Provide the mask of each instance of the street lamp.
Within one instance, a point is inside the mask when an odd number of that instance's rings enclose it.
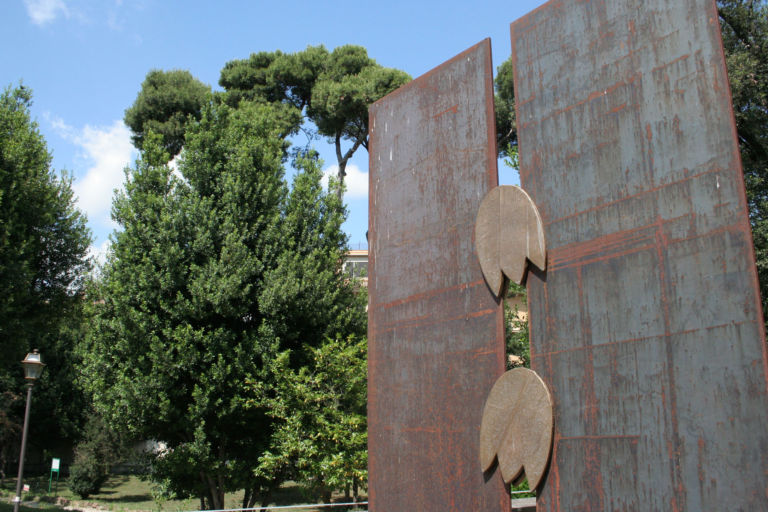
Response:
[[[25,374],[25,379],[27,379],[27,397],[20,454],[16,492],[14,500],[14,512],[19,512],[19,508],[21,500],[21,492],[22,488],[23,472],[28,424],[31,400],[31,394],[34,383],[41,375],[44,367],[41,356],[36,348],[32,352],[27,354],[24,360],[21,362],[24,368]]]

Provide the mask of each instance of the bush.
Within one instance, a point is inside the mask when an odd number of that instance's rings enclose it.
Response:
[[[110,468],[125,452],[125,444],[116,433],[110,430],[98,415],[94,414],[87,419],[82,440],[75,449],[75,459],[70,468],[69,486],[72,492],[84,499],[90,495],[98,493],[101,487],[106,481],[110,473]]]
[[[108,473],[105,469],[104,465],[101,463],[87,451],[78,451],[77,455],[73,463],[70,467],[69,486],[72,492],[84,499],[88,498],[90,495],[98,493],[101,487],[108,477]]]

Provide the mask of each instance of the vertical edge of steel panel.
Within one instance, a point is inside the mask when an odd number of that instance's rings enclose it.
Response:
[[[768,358],[740,158],[715,2],[711,0],[581,1],[553,0],[511,25],[522,185],[535,200],[544,220],[548,246],[548,271],[528,277],[532,365],[550,386],[555,404],[555,434],[552,465],[538,500],[539,510],[768,510],[766,483],[768,472]]]
[[[497,377],[504,371],[503,310],[484,282],[474,249],[473,222],[481,199],[497,182],[490,40],[485,40],[375,103],[370,109],[369,222],[369,499],[371,511],[424,510],[486,511],[510,510],[510,497],[497,471],[484,474],[479,466],[479,432],[483,403]]]

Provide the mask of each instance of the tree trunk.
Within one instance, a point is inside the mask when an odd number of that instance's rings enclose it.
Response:
[[[331,503],[332,495],[332,491],[328,488],[324,486],[323,487],[321,493],[321,502],[325,504],[327,504]]]
[[[224,497],[223,486],[217,485],[216,480],[209,475],[201,471],[200,476],[202,481],[207,490],[208,495],[207,498],[207,510],[218,510],[223,509]]]
[[[255,507],[257,501],[260,496],[260,494],[256,492],[256,489],[254,488],[251,493],[249,501],[246,507],[250,509]],[[271,497],[271,492],[266,492],[264,496],[262,496],[262,503],[266,502],[268,503]],[[267,506],[262,504],[261,507]]]
[[[339,201],[343,204],[344,179],[346,175],[346,167],[349,160],[357,149],[358,149],[362,142],[361,140],[356,140],[351,148],[343,155],[341,151],[341,132],[337,132],[335,138],[335,146],[338,165],[338,171],[337,176],[338,182],[338,188],[336,192]]]

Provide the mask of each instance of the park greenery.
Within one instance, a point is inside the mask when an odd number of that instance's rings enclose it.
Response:
[[[149,463],[150,479],[164,484],[169,495],[199,497],[202,508],[223,508],[225,493],[244,489],[243,507],[264,503],[285,480],[298,480],[317,490],[340,486],[333,476],[302,471],[303,458],[324,461],[341,442],[318,445],[309,453],[278,454],[283,463],[271,464],[272,449],[285,439],[284,401],[291,399],[291,386],[303,386],[302,380],[286,381],[285,376],[311,364],[314,351],[335,340],[366,336],[364,298],[340,268],[347,243],[341,227],[345,213],[334,183],[329,192],[322,189],[320,164],[313,150],[291,147],[286,137],[301,127],[301,110],[289,102],[247,95],[242,87],[234,93],[208,94],[196,117],[188,115],[177,173],[168,164],[167,137],[149,130],[141,136],[141,155],[135,167],[129,170],[124,192],[114,198],[113,219],[122,227],[114,236],[111,254],[94,289],[95,319],[83,347],[84,387],[109,426],[135,439],[156,439],[165,445]],[[326,390],[334,401],[352,382],[341,382],[342,390]],[[360,417],[358,404],[356,410],[338,410],[343,425],[346,413]],[[285,175],[288,162],[296,172],[290,185]],[[360,459],[356,471],[365,471],[365,459]],[[313,431],[301,430],[299,436],[310,438]],[[354,485],[354,473],[349,473],[348,485]]]
[[[242,507],[267,504],[287,481],[297,482],[312,498],[328,500],[334,490],[354,497],[366,487],[366,292],[340,270],[347,241],[341,228],[346,212],[342,202],[345,168],[353,153],[368,146],[367,106],[409,80],[404,72],[379,66],[360,46],[343,46],[330,51],[319,45],[296,53],[262,52],[224,64],[217,93],[186,70],[150,71],[124,116],[140,156],[126,172],[125,190],[115,195],[112,212],[117,228],[105,267],[93,274],[87,254],[90,238],[83,214],[76,207],[69,175],[51,169],[51,156],[32,116],[32,92],[24,85],[6,88],[0,96],[0,279],[4,292],[0,302],[0,485],[17,458],[24,407],[24,380],[18,363],[31,348],[40,348],[48,366],[36,389],[31,426],[37,450],[48,456],[75,447],[70,482],[81,497],[97,493],[112,466],[134,441],[155,440],[161,448],[144,454],[138,462],[158,499],[195,498],[202,508],[223,508],[235,491]],[[764,0],[718,1],[762,296],[768,299],[768,80],[768,7]],[[496,79],[497,146],[514,167],[517,149],[511,62],[501,64]],[[339,173],[327,191],[320,184],[321,164],[311,146],[324,140],[334,146]],[[508,349],[529,364],[526,325],[508,308]]]
[[[49,370],[36,389],[31,435],[49,439],[48,450],[77,438],[82,421],[80,410],[84,404],[83,394],[74,385],[74,347],[80,335],[79,322],[83,308],[82,294],[89,266],[86,256],[91,239],[82,213],[76,209],[70,179],[67,175],[60,176],[50,168],[51,158],[44,140],[31,116],[32,93],[26,86],[8,87],[0,95],[0,284],[4,292],[0,296],[0,456],[0,483],[18,453],[24,407],[23,377],[19,363],[33,347],[51,355],[46,360]]]

